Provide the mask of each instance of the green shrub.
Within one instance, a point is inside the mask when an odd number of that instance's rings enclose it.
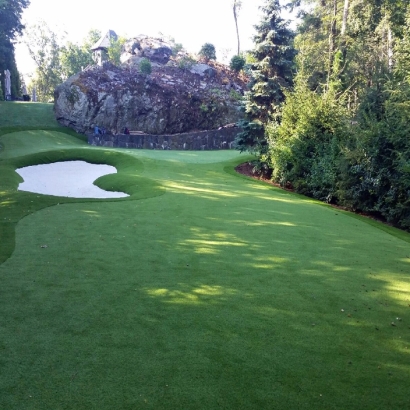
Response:
[[[192,67],[196,62],[196,60],[190,56],[184,56],[178,60],[178,67],[182,69],[188,69]]]
[[[141,72],[141,73],[149,75],[152,71],[152,66],[150,60],[146,58],[144,58],[140,61],[139,66],[139,68]]]
[[[267,134],[269,142],[269,151],[267,155],[267,160],[273,169],[272,178],[283,186],[292,186],[299,192],[327,202],[334,201],[336,197],[338,170],[338,159],[341,154],[340,147],[345,137],[346,129],[345,119],[347,115],[342,104],[332,92],[321,95],[309,90],[306,82],[301,81],[295,88],[294,92],[286,92],[286,103],[283,108],[281,123],[273,122],[267,128]]]
[[[244,57],[240,55],[236,55],[234,56],[233,56],[230,62],[230,68],[235,71],[238,72],[239,72],[244,68],[246,61]]]
[[[216,58],[216,52],[215,47],[213,44],[209,43],[205,43],[201,48],[200,52],[199,50],[199,55],[205,59],[206,61],[211,60],[215,60]]]
[[[239,92],[233,89],[230,92],[230,98],[235,101],[241,101],[243,97]]]
[[[410,85],[402,82],[399,90],[391,91],[396,88],[390,83],[379,99],[380,109],[371,115],[367,110],[368,102],[368,95],[364,100],[360,110],[359,122],[351,138],[341,165],[341,176],[339,186],[339,196],[342,204],[356,210],[376,215],[383,218],[388,222],[405,229],[410,229],[410,142],[408,137],[410,133],[410,112],[408,108],[410,97]],[[369,91],[369,99],[374,100],[374,91]]]

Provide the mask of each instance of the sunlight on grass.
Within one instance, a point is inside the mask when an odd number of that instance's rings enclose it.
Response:
[[[264,316],[273,317],[278,316],[282,317],[286,316],[290,319],[296,316],[296,314],[295,313],[288,310],[283,309],[264,306],[265,307],[254,308],[254,311]]]
[[[88,210],[83,210],[80,212],[82,212],[90,216],[91,217],[95,217],[100,218],[101,216],[99,212]]]
[[[405,354],[410,355],[410,345],[405,340],[401,339],[399,340],[395,340],[395,345],[394,347],[401,353]],[[409,370],[410,372],[410,368],[409,366]]]
[[[279,197],[277,194],[276,196],[270,195],[259,195],[257,194],[253,197],[260,199],[269,201],[274,202],[280,202],[292,204],[292,205],[297,204],[318,204],[318,201],[306,199],[300,199],[296,197],[291,197],[287,198]]]
[[[340,266],[335,266],[334,268],[333,266],[333,271],[336,272],[347,272],[352,270],[351,268]]]
[[[200,287],[195,287],[188,291],[178,290],[173,290],[165,288],[151,289],[145,289],[145,291],[150,297],[162,298],[165,303],[186,304],[191,304],[195,305],[209,303],[214,298],[218,298],[229,295],[233,295],[237,293],[236,289],[227,288],[220,286],[201,285]]]
[[[169,182],[164,185],[173,192],[176,193],[181,193],[181,192],[193,195],[197,195],[198,193],[205,194],[209,194],[213,195],[217,197],[237,197],[237,194],[230,192],[225,191],[208,189],[204,188],[198,188],[190,186]],[[212,199],[209,195],[205,197]]]
[[[249,247],[248,243],[242,240],[238,239],[235,235],[227,233],[221,232],[212,233],[212,234],[205,232],[199,228],[191,228],[190,231],[193,238],[181,240],[178,244],[182,249],[192,249],[192,252],[199,254],[218,254],[224,252],[228,248]]]
[[[311,269],[301,269],[299,274],[306,275],[321,277],[327,277],[327,274],[321,270],[322,271]]]
[[[199,244],[203,245],[216,246],[246,246],[246,244],[244,243],[233,242],[223,241],[218,241],[198,240],[186,240],[185,243]]]
[[[194,252],[196,253],[211,254],[215,254],[220,253],[218,249],[222,246],[242,247],[247,245],[244,243],[233,242],[223,241],[197,240],[187,240],[180,243],[180,245],[189,245],[194,247]]]
[[[263,257],[254,257],[253,260],[255,262],[249,263],[250,268],[251,267],[257,269],[274,269],[281,265],[285,263],[290,262],[290,259],[281,257],[269,256],[265,256]]]
[[[249,155],[245,155],[236,150],[224,150],[202,151],[189,151],[163,150],[155,150],[143,149],[133,150],[115,149],[137,157],[144,157],[167,162],[174,163],[204,164],[216,163],[243,157],[244,159],[249,158]]]
[[[246,226],[250,226],[254,227],[261,226],[280,226],[295,227],[299,225],[290,222],[286,222],[264,221],[260,220],[252,222],[248,221],[235,220],[231,222],[235,223],[246,224]]]
[[[0,206],[1,206],[5,207],[16,203],[16,201],[7,200],[5,201],[0,202]]]
[[[388,290],[390,294],[390,296],[398,301],[403,302],[409,303],[410,299],[410,283],[408,282],[403,281],[395,280],[394,281],[390,280],[390,283],[385,286],[386,290]]]

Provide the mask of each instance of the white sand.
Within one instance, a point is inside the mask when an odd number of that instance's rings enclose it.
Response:
[[[130,196],[121,192],[113,192],[103,190],[92,184],[95,180],[104,175],[115,173],[117,172],[116,168],[108,165],[92,164],[82,161],[68,161],[48,164],[31,166],[17,169],[16,171],[25,181],[19,184],[18,190],[56,196],[80,198],[117,198]]]

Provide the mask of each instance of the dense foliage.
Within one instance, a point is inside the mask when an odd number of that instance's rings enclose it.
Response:
[[[78,73],[88,66],[94,64],[92,57],[91,48],[99,39],[101,36],[101,32],[94,29],[89,31],[87,37],[83,40],[82,44],[78,44],[70,42],[67,42],[64,46],[60,48],[60,57],[59,57],[61,68],[61,77],[65,79]]]
[[[61,40],[56,33],[52,31],[48,25],[43,21],[29,27],[26,31],[26,43],[31,57],[37,66],[35,76],[30,87],[35,87],[38,101],[43,102],[47,102],[53,98],[53,94],[55,87],[61,83],[62,75],[62,69],[60,59],[60,44]]]
[[[21,93],[20,86],[20,78],[15,61],[14,44],[15,39],[21,34],[24,27],[21,22],[21,17],[23,10],[30,4],[29,0],[4,0],[0,2],[0,83],[3,87],[5,78],[4,71],[8,69],[11,75],[11,94],[13,98],[19,97]],[[1,87],[0,99],[3,99],[5,90]]]
[[[101,36],[101,32],[94,29],[90,30],[87,36],[80,44],[69,42],[64,43],[64,39],[59,37],[57,33],[50,28],[45,22],[41,22],[31,26],[26,31],[25,42],[31,56],[35,62],[37,67],[29,88],[36,88],[38,101],[45,102],[52,100],[55,88],[69,77],[78,73],[90,65],[95,64],[92,55],[91,48]],[[115,64],[119,64],[122,46],[126,40],[121,37],[116,38],[112,38],[108,50],[108,59]]]
[[[263,90],[270,81],[258,82],[258,77],[253,75],[246,108],[248,114],[260,120],[258,142],[266,144],[266,151],[252,149],[252,138],[238,146],[258,153],[260,163],[267,164],[275,182],[316,198],[380,217],[397,226],[410,229],[410,9],[408,2],[388,0],[295,0],[290,3],[293,8],[302,7],[299,12],[301,18],[294,44],[298,54],[294,61],[296,70],[293,80],[288,80],[286,84],[281,83],[266,93],[272,100],[261,98],[262,93],[255,90],[255,84]],[[265,33],[261,24],[258,28],[259,38]],[[254,55],[262,47],[256,41]],[[277,57],[269,68],[283,59]],[[264,114],[257,117],[258,111]]]

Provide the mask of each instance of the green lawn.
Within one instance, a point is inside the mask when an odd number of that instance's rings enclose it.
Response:
[[[51,129],[56,125],[45,120],[43,132],[34,124],[35,131],[3,128],[0,116],[0,378],[0,410],[108,409],[292,409],[377,409],[402,410],[410,407],[410,234],[320,204],[314,201],[235,174],[233,167],[248,158],[234,151],[190,152],[103,149],[90,147],[71,133]],[[17,167],[61,159],[79,159],[116,165],[119,174],[99,178],[98,185],[105,189],[122,190],[130,194],[129,198],[112,200],[65,199],[16,191],[20,177],[13,171]],[[43,118],[51,107],[43,106]]]
[[[17,127],[21,126],[26,127],[58,127],[58,124],[54,117],[52,104],[40,103],[14,102],[0,102],[0,127]]]

